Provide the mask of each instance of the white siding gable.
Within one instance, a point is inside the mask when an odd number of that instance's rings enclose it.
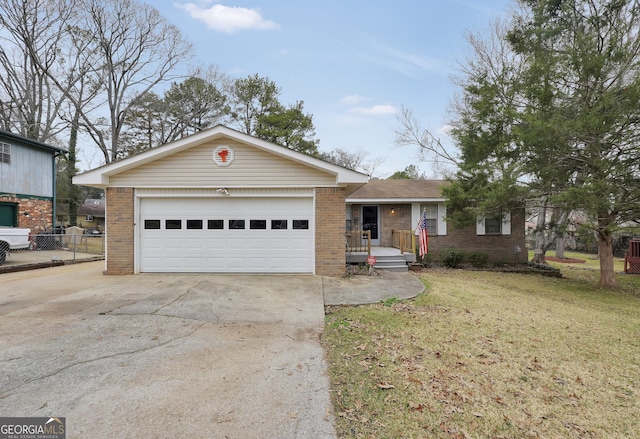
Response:
[[[220,139],[199,145],[112,176],[109,183],[113,186],[150,187],[280,187],[286,186],[307,187],[336,184],[336,176],[280,156],[228,139]],[[229,166],[219,167],[213,160],[213,151],[222,144],[233,150],[234,160]]]

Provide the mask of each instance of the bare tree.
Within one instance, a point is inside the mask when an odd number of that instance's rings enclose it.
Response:
[[[326,153],[320,153],[320,158],[333,164],[366,174],[371,176],[379,165],[384,162],[384,158],[371,159],[373,160],[368,159],[368,152],[362,149],[359,149],[354,152],[350,152],[340,148],[336,148],[331,151]]]
[[[119,149],[119,140],[128,112],[138,98],[148,92],[158,84],[176,78],[175,68],[191,56],[192,49],[175,26],[170,24],[150,5],[133,0],[83,0],[84,17],[81,27],[90,33],[102,63],[99,67],[104,81],[102,93],[98,97],[106,106],[106,115],[95,112],[81,112],[81,122],[103,154],[106,163],[119,159],[122,155]]]
[[[0,72],[0,108],[1,126],[4,130],[13,131],[25,137],[40,141],[50,141],[67,125],[58,117],[65,99],[65,92],[70,86],[64,73],[66,67],[61,60],[61,53],[64,37],[64,30],[74,19],[75,0],[71,0],[63,2],[51,0],[0,0]],[[51,79],[52,75],[59,78],[57,86]]]
[[[412,111],[403,106],[397,117],[400,127],[395,131],[396,136],[395,143],[401,146],[415,146],[419,147],[421,158],[426,160],[426,156],[430,156],[436,166],[443,163],[447,165],[451,165],[457,168],[458,164],[458,158],[444,146],[442,144],[439,138],[437,138],[427,129],[422,128],[419,122],[413,115]]]

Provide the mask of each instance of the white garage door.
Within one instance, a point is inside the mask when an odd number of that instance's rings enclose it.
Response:
[[[140,202],[140,272],[209,272],[232,273],[313,273],[314,256],[313,209],[313,198],[142,198]]]

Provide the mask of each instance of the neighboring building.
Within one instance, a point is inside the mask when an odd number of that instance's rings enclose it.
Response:
[[[96,199],[92,198],[87,200],[77,209],[76,222],[77,226],[89,230],[103,232],[105,229],[105,218],[106,200],[99,198]],[[71,224],[71,220],[69,210],[69,205],[59,203],[56,208],[57,224],[63,227],[67,227]]]
[[[297,273],[342,276],[345,268],[345,198],[369,180],[367,176],[221,126],[217,126],[194,135],[73,177],[76,184],[106,189],[106,274],[123,274],[147,272]]]
[[[525,216],[524,209],[513,210],[490,218],[482,218],[474,225],[458,229],[451,227],[445,220],[447,213],[446,200],[441,195],[442,187],[448,183],[442,180],[373,180],[347,196],[346,222],[348,230],[371,230],[371,246],[394,247],[392,231],[410,230],[415,233],[422,213],[426,211],[429,242],[429,252],[435,255],[443,248],[452,247],[468,252],[481,252],[487,254],[492,262],[522,263],[527,261],[528,256],[525,241]]]
[[[106,204],[104,199],[88,199],[78,208],[76,222],[77,226],[89,230],[99,231],[101,232],[105,230],[105,210]]]
[[[46,144],[0,130],[0,226],[30,228],[34,234],[44,230],[50,230],[54,225],[55,211],[56,165],[56,157],[67,151]]]

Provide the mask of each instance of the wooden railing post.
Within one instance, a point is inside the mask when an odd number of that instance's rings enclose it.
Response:
[[[369,230],[364,231],[366,232],[367,238],[366,237],[367,243],[367,253],[370,257],[371,253],[371,231]]]

